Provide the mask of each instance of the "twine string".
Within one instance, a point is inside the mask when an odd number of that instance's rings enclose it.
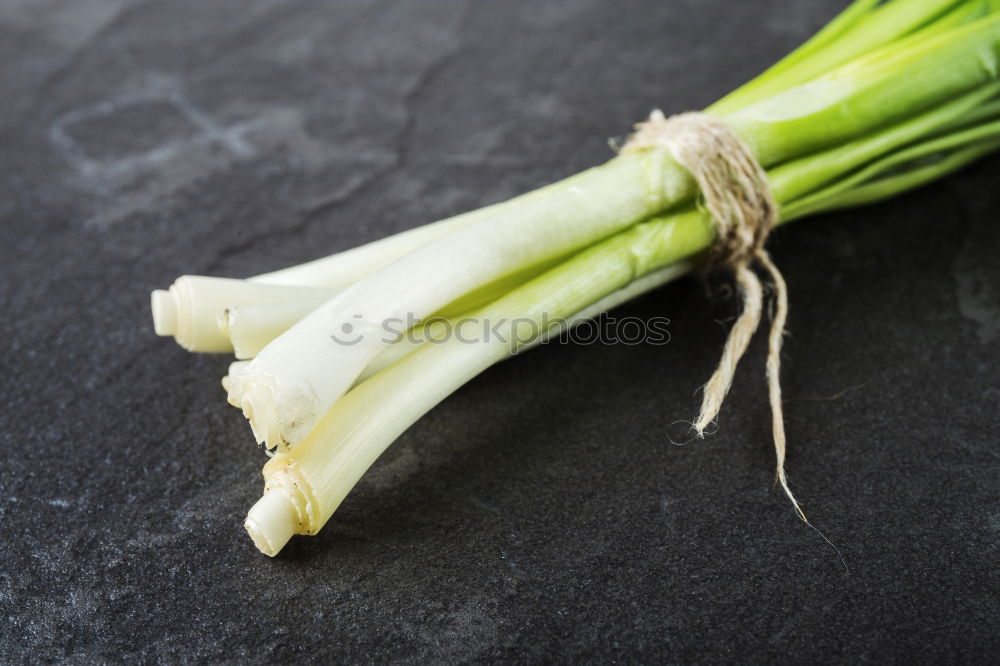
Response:
[[[786,444],[780,382],[780,355],[788,307],[786,282],[764,247],[768,235],[778,220],[779,211],[764,170],[747,145],[721,122],[705,114],[690,112],[667,117],[657,109],[646,121],[636,125],[636,130],[621,149],[623,153],[658,147],[667,149],[678,163],[690,173],[701,191],[705,208],[710,215],[717,232],[717,240],[712,256],[712,265],[732,271],[742,302],[742,311],[729,333],[718,365],[705,387],[701,409],[692,426],[699,438],[704,438],[706,429],[716,418],[732,383],[736,368],[760,322],[764,297],[763,288],[754,268],[759,267],[768,274],[774,294],[774,309],[769,333],[766,369],[776,461],[776,478],[802,520],[809,522],[789,487],[785,470]]]

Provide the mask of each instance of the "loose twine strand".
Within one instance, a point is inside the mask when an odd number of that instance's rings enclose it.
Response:
[[[774,292],[774,308],[768,340],[767,375],[776,463],[776,477],[801,519],[809,522],[789,487],[785,470],[786,445],[780,380],[780,355],[788,307],[786,281],[763,246],[778,218],[779,210],[763,168],[746,145],[720,121],[701,113],[689,112],[667,117],[656,109],[646,121],[636,125],[636,130],[621,149],[624,154],[657,147],[667,149],[676,161],[690,173],[699,187],[718,234],[712,263],[732,271],[742,300],[742,311],[729,333],[718,366],[705,387],[700,413],[692,426],[699,438],[704,438],[706,427],[713,423],[731,386],[735,370],[759,324],[763,307],[763,288],[753,266],[758,266],[769,274]]]

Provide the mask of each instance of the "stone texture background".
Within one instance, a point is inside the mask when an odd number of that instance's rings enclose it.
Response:
[[[0,302],[5,349],[0,374],[0,662],[427,662],[894,661],[981,661],[1000,650],[998,631],[1000,261],[998,157],[890,203],[795,224],[772,239],[773,251],[791,286],[791,316],[784,368],[792,482],[815,523],[842,551],[850,572],[818,534],[798,521],[772,483],[762,337],[754,344],[738,377],[715,438],[680,448],[666,442],[666,424],[692,414],[737,304],[707,296],[695,279],[682,280],[621,309],[622,315],[671,317],[672,343],[666,346],[552,346],[496,367],[465,387],[411,429],[382,457],[318,538],[297,538],[277,560],[257,554],[241,528],[242,517],[260,492],[262,455],[218,386],[227,358],[189,355],[151,332],[147,294],[183,272],[243,276],[291,264],[525,191],[608,158],[605,137],[621,134],[656,105],[672,111],[701,107],[761,70],[825,23],[840,1],[486,2],[447,0],[374,2],[22,0],[0,3]]]

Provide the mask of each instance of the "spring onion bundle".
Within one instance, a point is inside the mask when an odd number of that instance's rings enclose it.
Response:
[[[246,280],[183,276],[167,291],[153,292],[154,327],[194,351],[235,351],[238,359],[223,382],[230,403],[242,409],[257,440],[274,454],[264,468],[265,494],[247,515],[246,528],[261,551],[274,556],[294,534],[316,534],[367,469],[404,430],[460,386],[496,362],[704,264],[717,240],[717,223],[699,202],[699,187],[668,146],[653,144],[623,151],[606,163],[509,201],[426,226],[320,260]],[[814,37],[768,71],[703,111],[738,137],[763,169],[782,224],[813,214],[878,201],[937,179],[1000,146],[1000,0],[857,0]],[[491,337],[435,336],[437,330],[459,331],[467,322],[499,322]],[[398,323],[389,336],[387,322]]]

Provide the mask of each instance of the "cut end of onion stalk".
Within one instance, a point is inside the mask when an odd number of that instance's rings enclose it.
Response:
[[[233,346],[230,340],[225,318],[226,311],[239,306],[270,305],[281,317],[274,321],[266,320],[257,327],[263,329],[258,337],[263,336],[266,342],[255,341],[253,351],[275,337],[299,318],[334,295],[337,291],[327,287],[276,285],[257,283],[237,279],[187,275],[179,277],[167,290],[154,290],[151,295],[151,306],[155,332],[161,336],[173,336],[180,345],[189,351],[213,353],[232,352]]]
[[[269,383],[267,374],[253,368],[249,361],[246,366],[240,367],[235,374],[231,372],[226,381],[229,402],[241,409],[250,426],[257,443],[265,445],[269,449],[282,449],[297,443],[295,435],[299,434],[303,421],[302,414],[307,413],[312,405],[301,392],[293,392],[298,398],[279,405],[272,389],[273,381]]]
[[[155,332],[161,336],[173,336],[181,346],[190,351],[221,352],[232,350],[229,341],[218,329],[214,317],[207,318],[201,313],[206,309],[210,310],[216,306],[211,291],[208,298],[202,297],[203,285],[209,285],[214,288],[218,284],[236,283],[240,281],[217,278],[204,278],[197,276],[182,276],[167,290],[154,290],[151,294],[151,307]]]
[[[258,409],[253,395],[244,395],[240,400],[239,407],[248,421],[257,444],[264,444],[272,439],[269,435],[269,430],[265,423],[265,419],[262,417],[263,411]],[[274,445],[266,445],[271,449]]]
[[[172,336],[176,334],[178,321],[177,308],[173,298],[169,292],[165,290],[154,290],[151,294],[151,307],[154,323],[154,327],[155,333],[159,336]]]
[[[227,397],[230,404],[235,407],[241,407],[238,403],[233,401],[232,392],[234,383],[251,362],[248,361],[235,361],[229,365],[228,371],[227,375],[222,378],[222,386],[227,393]]]
[[[260,551],[271,557],[275,557],[297,531],[298,525],[298,514],[291,498],[281,488],[272,488],[267,490],[261,498],[250,510],[245,521],[244,526],[254,543]]]

